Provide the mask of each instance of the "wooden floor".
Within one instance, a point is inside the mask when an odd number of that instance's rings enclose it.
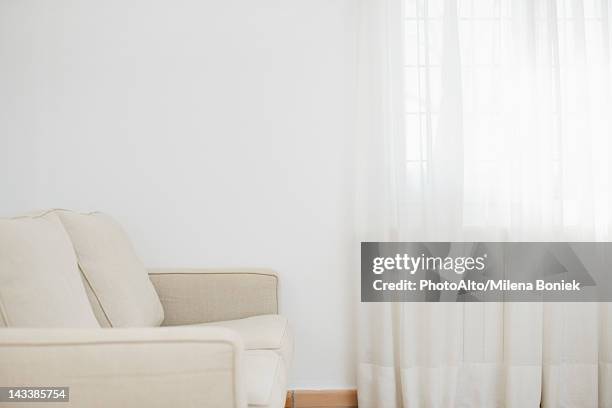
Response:
[[[286,408],[357,408],[357,394],[356,390],[296,390],[287,392]]]

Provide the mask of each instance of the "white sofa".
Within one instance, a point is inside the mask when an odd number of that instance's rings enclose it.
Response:
[[[157,269],[146,271],[136,256],[124,232],[110,217],[99,213],[81,214],[63,210],[52,210],[38,214],[0,220],[0,387],[57,386],[70,388],[70,407],[177,407],[284,407],[287,379],[293,349],[293,339],[286,319],[278,314],[278,278],[272,271],[256,269],[224,270],[190,269]],[[16,406],[12,403],[0,402],[0,406]]]

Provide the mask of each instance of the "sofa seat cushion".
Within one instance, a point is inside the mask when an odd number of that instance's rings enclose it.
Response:
[[[41,214],[0,220],[0,326],[50,328],[94,328],[99,326],[90,306],[81,278],[71,241],[56,214],[47,212]]]
[[[244,366],[248,406],[262,408],[280,408],[285,406],[287,382],[287,370],[283,361],[279,354],[268,350],[247,350],[244,355]]]
[[[70,211],[58,210],[57,212],[72,241],[86,285],[91,292],[92,307],[101,308],[103,313],[96,313],[99,319],[103,316],[107,321],[100,322],[103,326],[120,327],[144,327],[159,326],[164,318],[162,305],[142,263],[136,254],[128,236],[117,222],[109,216],[101,213],[80,214]]]
[[[202,326],[218,326],[231,329],[239,333],[244,342],[246,350],[269,350],[274,352],[281,356],[286,368],[290,368],[293,351],[293,336],[287,320],[284,316],[273,314],[269,315],[262,315],[236,320],[223,321],[200,324]]]

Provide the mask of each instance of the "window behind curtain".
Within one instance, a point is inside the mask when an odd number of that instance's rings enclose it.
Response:
[[[611,186],[609,161],[612,145],[610,141],[610,38],[608,2],[599,0],[406,0],[404,5],[405,17],[405,46],[404,55],[407,210],[425,213],[441,171],[453,170],[444,177],[455,177],[462,190],[457,199],[463,226],[523,227],[559,230],[576,229],[599,235],[607,233]]]

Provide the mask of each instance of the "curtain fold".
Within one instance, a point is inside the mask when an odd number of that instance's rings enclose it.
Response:
[[[612,126],[609,0],[361,0],[359,46],[359,129],[356,183],[357,236],[362,241],[609,241],[612,222]],[[393,303],[359,305],[359,403],[364,407],[612,407],[612,315],[610,303],[501,303],[471,304]]]

